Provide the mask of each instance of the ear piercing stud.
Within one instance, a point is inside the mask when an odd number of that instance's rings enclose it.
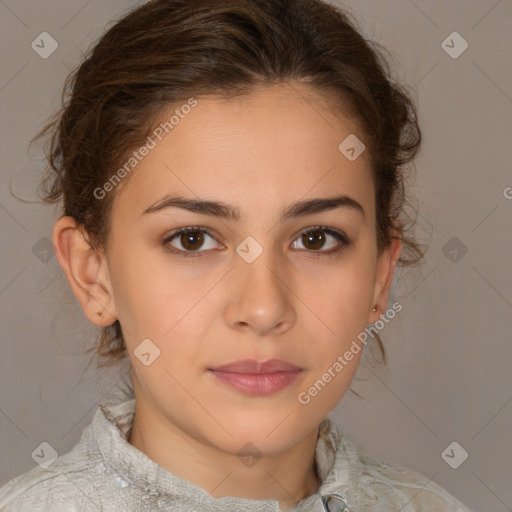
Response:
[[[374,312],[378,311],[377,310],[377,307],[373,307],[372,310]]]

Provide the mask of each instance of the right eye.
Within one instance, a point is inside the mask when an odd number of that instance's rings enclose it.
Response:
[[[194,226],[188,226],[176,230],[164,239],[162,243],[168,251],[181,257],[197,257],[201,255],[197,253],[205,252],[208,250],[215,249],[217,246],[216,242],[212,244],[204,250],[200,250],[203,246],[207,237],[214,239],[213,234],[206,228]],[[178,246],[171,244],[175,241],[178,245]]]

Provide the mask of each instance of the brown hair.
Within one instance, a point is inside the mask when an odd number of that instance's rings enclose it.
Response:
[[[46,154],[50,169],[41,184],[42,199],[50,204],[63,200],[63,213],[73,217],[85,231],[93,248],[103,247],[108,240],[109,218],[114,192],[99,200],[94,194],[144,141],[159,122],[164,110],[202,94],[217,94],[231,97],[250,93],[255,87],[285,82],[300,81],[325,94],[358,122],[371,162],[376,191],[376,224],[379,252],[396,236],[402,238],[404,249],[398,265],[413,265],[423,258],[422,248],[409,232],[403,218],[407,201],[404,193],[405,165],[414,158],[420,147],[421,137],[414,104],[402,86],[393,82],[381,45],[366,40],[358,31],[351,15],[321,0],[153,0],[127,14],[110,28],[94,46],[80,66],[68,76],[64,85],[61,108],[35,138],[47,137]],[[102,330],[95,352],[105,360],[99,366],[110,365],[127,355],[120,326],[117,321]],[[381,339],[376,333],[377,342],[384,364],[387,356]]]

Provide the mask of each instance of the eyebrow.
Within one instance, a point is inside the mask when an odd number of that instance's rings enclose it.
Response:
[[[235,220],[240,220],[241,216],[239,209],[228,204],[216,201],[191,199],[180,196],[171,196],[167,195],[162,198],[146,209],[141,215],[158,212],[164,209],[173,207],[187,210],[196,213],[214,216],[226,219]],[[313,214],[328,211],[342,207],[359,212],[364,217],[364,209],[361,204],[354,199],[346,195],[340,195],[332,197],[312,199],[298,202],[292,205],[282,213],[281,221],[287,220],[293,218],[297,218]]]

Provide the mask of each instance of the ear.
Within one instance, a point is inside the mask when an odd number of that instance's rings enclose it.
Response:
[[[401,238],[392,238],[390,244],[383,249],[382,253],[378,256],[377,265],[376,279],[373,300],[371,308],[375,307],[377,311],[370,311],[368,319],[369,324],[376,322],[386,309],[390,290],[396,265],[400,257],[403,247]]]
[[[83,227],[78,225],[71,216],[61,216],[55,224],[53,231],[53,243],[55,254],[66,276],[74,294],[80,303],[85,314],[92,323],[99,326],[107,326],[116,321],[117,317],[107,258],[104,251],[96,250],[91,247],[84,233]]]

